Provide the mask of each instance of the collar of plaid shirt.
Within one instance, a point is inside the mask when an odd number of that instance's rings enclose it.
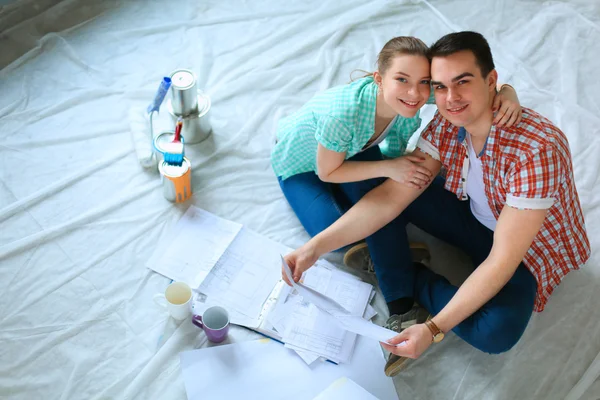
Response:
[[[459,142],[465,146],[465,144],[463,143],[466,138],[467,133],[465,128],[464,127],[460,127],[458,131],[457,137]],[[478,155],[478,157],[481,157],[484,153],[487,147],[488,139],[489,139],[489,135],[488,135],[481,151]]]
[[[456,175],[460,172],[460,176],[452,176],[451,179],[460,184],[449,186],[447,181],[446,188],[456,194],[462,200],[468,200],[467,191],[469,166],[470,164],[468,154],[468,143],[466,139],[468,133],[464,127],[459,127],[456,135],[457,140],[460,145],[458,154],[456,155],[462,162],[461,168],[455,169]],[[484,156],[492,157],[493,156],[496,128],[492,125],[483,147],[478,155],[481,159]],[[499,214],[500,210],[496,210],[495,205],[489,200],[494,197],[491,196],[489,182],[492,182],[488,178],[490,171],[487,167],[487,163],[482,162],[482,167],[484,175],[484,183],[489,206],[493,213],[496,219],[499,218]]]

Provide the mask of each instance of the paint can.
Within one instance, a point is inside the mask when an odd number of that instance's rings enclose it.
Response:
[[[164,197],[168,200],[177,203],[183,202],[190,198],[192,194],[191,175],[191,162],[185,157],[181,166],[169,164],[163,161],[159,163],[159,170],[161,177],[163,192]]]
[[[156,158],[159,165],[163,162],[164,158],[165,149],[164,144],[172,142],[174,138],[174,131],[165,131],[156,136],[153,142],[153,146],[156,154]],[[186,142],[182,133],[180,139],[184,146]],[[183,150],[185,151],[185,145]]]
[[[197,112],[183,116],[183,121],[182,134],[186,139],[186,144],[193,144],[201,142],[209,136],[212,130],[210,122],[210,117],[211,99],[207,94],[198,89],[196,102],[197,106]],[[167,108],[169,112],[175,120],[181,115],[177,114],[173,101],[167,101]]]
[[[170,76],[171,80],[171,105],[173,112],[176,116],[180,116],[184,117],[190,115],[198,113],[197,82],[195,74],[191,71],[186,69],[179,69],[172,72]]]

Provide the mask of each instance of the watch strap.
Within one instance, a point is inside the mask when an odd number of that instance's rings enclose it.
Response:
[[[432,341],[435,337],[435,336],[444,332],[430,319],[428,319],[425,323],[425,324],[431,332],[432,334]]]

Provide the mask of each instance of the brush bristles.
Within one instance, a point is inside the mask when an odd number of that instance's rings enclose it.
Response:
[[[164,156],[164,161],[169,164],[181,166],[183,162],[183,158],[184,158],[182,154],[177,154],[165,153]]]
[[[166,143],[162,143],[162,147],[165,154],[168,153],[182,155],[184,150],[183,143],[179,142],[170,142]]]

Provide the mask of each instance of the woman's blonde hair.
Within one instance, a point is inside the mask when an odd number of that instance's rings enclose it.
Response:
[[[420,55],[425,57],[430,61],[429,49],[427,45],[421,40],[417,38],[409,36],[400,36],[391,39],[386,43],[378,54],[377,63],[377,67],[380,74],[384,74],[390,66],[395,56],[402,55]],[[363,77],[372,75],[374,73],[361,70],[354,70],[356,71],[360,71],[366,74]],[[351,81],[352,79],[352,72],[351,74]]]

